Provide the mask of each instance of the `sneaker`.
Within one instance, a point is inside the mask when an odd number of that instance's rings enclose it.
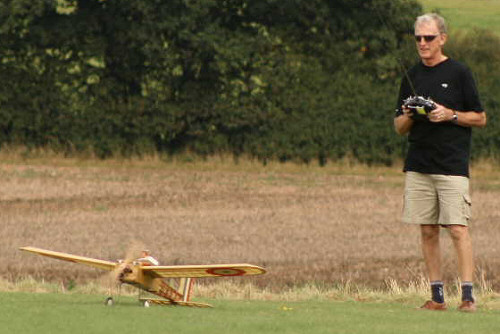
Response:
[[[465,300],[467,301],[462,301],[461,305],[458,308],[459,311],[464,312],[472,313],[476,311],[476,307],[475,302]]]
[[[425,310],[439,311],[443,311],[447,310],[447,306],[446,303],[438,303],[431,300],[427,300],[424,305],[423,305],[418,309]]]

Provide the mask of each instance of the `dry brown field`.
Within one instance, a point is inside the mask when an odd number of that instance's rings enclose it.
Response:
[[[106,161],[53,158],[36,158],[24,160],[19,157],[3,156],[0,164],[0,274],[3,279],[14,281],[27,277],[59,282],[88,282],[101,276],[103,272],[73,264],[39,257],[19,251],[20,246],[32,246],[104,259],[122,259],[131,244],[148,247],[163,264],[250,263],[264,266],[269,270],[266,275],[241,281],[276,290],[313,283],[323,286],[336,286],[348,283],[379,288],[387,285],[388,280],[403,285],[422,279],[425,271],[419,247],[419,228],[400,222],[404,177],[400,167],[366,167],[345,163],[323,167],[292,164],[270,164],[266,166],[250,161],[235,163],[230,159],[212,159],[208,161],[189,162],[175,161],[163,162],[158,159]],[[496,290],[500,289],[500,173],[490,163],[473,166],[471,179],[474,217],[471,228],[477,262],[478,282],[488,283]],[[453,283],[457,276],[455,255],[447,231],[442,230],[445,279]]]

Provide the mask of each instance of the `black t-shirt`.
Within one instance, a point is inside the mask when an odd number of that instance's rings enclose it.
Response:
[[[415,121],[410,130],[408,138],[409,148],[405,163],[404,171],[412,171],[429,174],[435,174],[469,176],[469,162],[471,135],[471,128],[460,126],[451,122],[432,123],[428,119],[424,118]],[[411,86],[406,75],[402,80],[396,110],[396,117],[402,114],[401,106],[404,100],[410,96],[417,95],[428,98],[448,108],[461,112],[483,112],[475,82],[469,69],[461,63],[451,59],[448,59],[432,67],[426,66],[421,62],[410,69],[407,74],[410,79]]]

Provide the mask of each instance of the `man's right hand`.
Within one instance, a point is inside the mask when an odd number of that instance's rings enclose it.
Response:
[[[404,115],[406,115],[406,116],[411,118],[411,117],[413,114],[412,110],[403,105],[401,107]]]
[[[413,124],[414,120],[412,119],[413,111],[410,109],[404,106],[400,107],[402,108],[403,114],[402,114],[394,119],[394,123],[395,129],[398,134],[403,135],[407,134],[410,130]]]

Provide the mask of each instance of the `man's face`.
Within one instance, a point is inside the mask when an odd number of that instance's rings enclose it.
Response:
[[[446,41],[446,34],[441,34],[437,26],[436,22],[431,21],[429,22],[423,22],[418,25],[415,29],[415,36],[436,36],[432,41],[428,41],[427,42],[425,38],[421,38],[420,41],[416,41],[417,47],[418,52],[420,57],[424,62],[427,61],[431,62],[434,60],[439,60],[439,58],[442,54],[442,47]]]

